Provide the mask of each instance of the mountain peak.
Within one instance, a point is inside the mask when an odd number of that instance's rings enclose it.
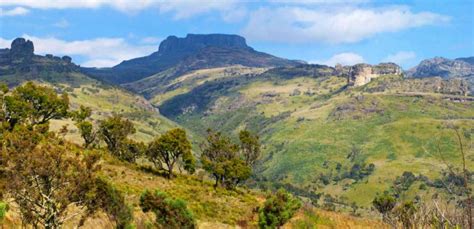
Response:
[[[34,46],[32,41],[24,39],[25,38],[15,38],[11,44],[11,46],[10,55],[14,58],[28,57],[32,57],[34,54]]]
[[[179,38],[175,36],[170,36],[166,39],[160,43],[159,50],[159,54],[184,54],[196,51],[209,46],[216,47],[231,48],[252,49],[248,46],[247,46],[245,38],[237,35],[219,34],[189,34],[183,38]]]

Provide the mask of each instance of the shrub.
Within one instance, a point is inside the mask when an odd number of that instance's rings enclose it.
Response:
[[[301,202],[296,198],[289,193],[282,189],[280,189],[274,194],[269,196],[265,202],[263,207],[259,209],[259,228],[276,228],[282,225],[290,219],[301,206]]]
[[[8,212],[8,205],[6,203],[2,202],[0,202],[0,223],[4,218],[5,217],[7,210]]]
[[[179,229],[196,228],[196,222],[192,213],[187,207],[185,200],[169,198],[166,193],[158,191],[154,193],[148,192],[150,191],[145,191],[142,195],[140,199],[140,206],[145,213],[151,211],[155,213],[156,217],[156,223],[164,228],[173,228]]]

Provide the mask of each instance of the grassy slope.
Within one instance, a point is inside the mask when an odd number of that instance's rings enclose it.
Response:
[[[148,141],[160,133],[178,125],[161,115],[157,111],[149,102],[142,97],[131,93],[122,89],[104,84],[96,80],[90,78],[82,74],[73,72],[69,73],[40,73],[38,77],[29,77],[21,75],[10,75],[1,77],[0,82],[12,82],[14,81],[21,82],[25,80],[33,79],[38,82],[55,88],[60,91],[68,93],[72,109],[78,109],[79,105],[83,105],[91,108],[93,112],[92,118],[97,121],[112,115],[113,113],[122,114],[134,122],[137,132],[133,137],[137,140]],[[57,130],[64,125],[68,125],[69,133],[66,139],[79,143],[81,139],[72,121],[67,120],[61,121],[53,121],[51,124],[51,130]]]
[[[444,124],[448,121],[470,130],[474,129],[474,105],[472,101],[453,102],[449,100],[448,96],[427,91],[420,94],[408,92],[413,88],[404,88],[403,85],[413,85],[410,81],[404,82],[393,91],[377,92],[371,88],[379,86],[377,81],[361,88],[355,88],[339,91],[345,84],[345,79],[336,77],[320,78],[297,77],[290,79],[269,79],[255,80],[251,83],[237,86],[218,96],[210,96],[212,101],[202,113],[193,112],[173,117],[177,122],[197,132],[204,130],[207,125],[227,132],[231,132],[246,127],[259,132],[265,145],[259,173],[272,182],[287,183],[308,191],[329,193],[334,196],[339,196],[368,208],[375,194],[389,188],[395,178],[405,171],[410,171],[433,178],[438,176],[441,169],[445,167],[442,159],[459,166],[459,159],[453,132],[445,129]],[[318,179],[321,174],[335,174],[336,163],[342,163],[342,171],[348,171],[353,163],[346,158],[353,145],[359,146],[361,152],[355,161],[367,164],[374,163],[376,167],[373,175],[357,182],[348,179],[325,186],[320,185]],[[440,142],[443,158],[437,151],[437,143]],[[468,161],[470,168],[474,167],[472,156]],[[417,194],[423,194],[418,190],[411,190]],[[416,80],[419,85],[427,84]]]

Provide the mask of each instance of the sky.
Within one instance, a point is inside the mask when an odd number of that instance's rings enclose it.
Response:
[[[381,62],[394,62],[406,69],[414,66],[424,59],[439,56],[450,58],[474,56],[474,1],[470,0],[346,0],[250,0],[47,0],[0,0],[0,48],[8,48],[15,37],[22,37],[33,40],[36,54],[70,55],[75,63],[89,67],[111,67],[125,60],[148,55],[158,50],[159,42],[171,35],[182,37],[189,33],[202,34],[214,33],[237,34],[246,38],[248,44],[254,49],[284,58],[302,60],[312,63],[334,65],[338,63],[349,65],[363,62],[373,64]]]

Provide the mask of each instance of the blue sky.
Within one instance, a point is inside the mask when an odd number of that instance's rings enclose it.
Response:
[[[406,69],[415,65],[422,59],[438,56],[454,58],[474,55],[474,1],[466,0],[439,1],[431,0],[408,1],[334,0],[296,0],[292,1],[276,0],[244,1],[228,0],[76,0],[1,0],[0,5],[0,48],[8,47],[12,39],[22,36],[35,42],[35,51],[40,54],[71,55],[75,63],[85,66],[106,67],[115,65],[126,59],[147,55],[157,50],[160,41],[171,35],[184,36],[188,33],[226,33],[243,35],[247,40],[248,44],[258,50],[282,57],[332,65],[337,63],[354,64],[359,62],[376,63],[388,61],[396,62]]]

